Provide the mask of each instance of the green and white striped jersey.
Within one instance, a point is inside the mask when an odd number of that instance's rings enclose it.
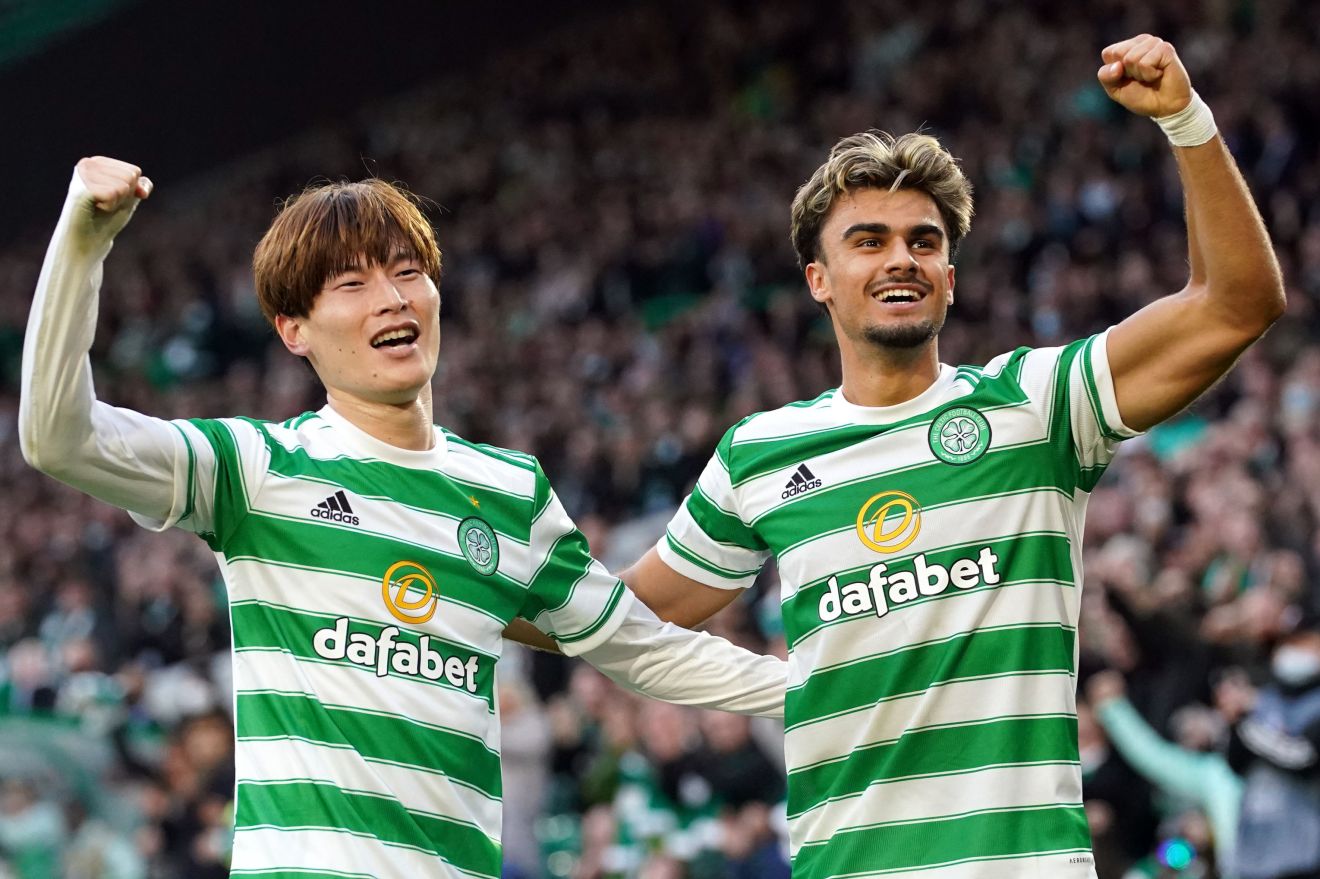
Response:
[[[531,620],[574,655],[597,646],[613,633],[632,599],[621,583],[590,558],[585,540],[565,513],[537,462],[528,456],[466,442],[439,428],[432,451],[405,451],[374,440],[328,408],[279,424],[237,419],[174,421],[187,452],[170,519],[149,526],[177,525],[201,534],[219,558],[230,597],[234,647],[237,795],[232,876],[310,877],[498,877],[501,869],[501,779],[495,673],[503,627],[517,615]]]
[[[1080,606],[1082,522],[1089,494],[1122,439],[1134,435],[1119,418],[1102,334],[1059,348],[1013,351],[980,367],[942,367],[937,381],[916,399],[889,408],[850,405],[839,391],[747,418],[729,430],[657,549],[672,569],[714,587],[747,587],[771,553],[779,568],[790,671],[785,721],[789,820],[795,879],[890,876],[948,879],[1068,879],[1094,876],[1079,769],[1075,698],[1076,629]]]

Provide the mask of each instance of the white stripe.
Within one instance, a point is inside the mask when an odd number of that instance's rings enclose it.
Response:
[[[885,702],[878,708],[867,706],[856,711],[790,729],[785,734],[786,763],[790,771],[848,755],[855,749],[879,742],[896,740],[907,729],[965,723],[1024,709],[1036,714],[1071,714],[1075,712],[1075,681],[1069,673],[1016,676],[955,682],[922,692]]]
[[[892,475],[937,462],[928,440],[928,425],[921,424],[887,432],[831,452],[802,459],[823,482],[822,489],[786,500],[782,498],[783,484],[797,464],[760,475],[737,486],[740,507],[753,523],[777,508],[788,508],[842,484],[873,479],[880,473]],[[990,451],[1032,442],[1040,442],[1047,437],[1046,423],[1027,403],[1010,407],[990,410],[983,413],[991,427],[992,441]],[[993,457],[969,466],[993,467]]]
[[[268,691],[311,694],[324,704],[389,713],[432,726],[438,726],[479,739],[491,750],[499,751],[499,728],[495,714],[482,699],[463,690],[413,681],[391,675],[377,677],[375,671],[343,661],[339,663],[303,661],[283,652],[246,650],[234,652],[234,687],[239,693]]]
[[[501,829],[501,801],[441,774],[420,771],[375,760],[366,760],[355,752],[297,740],[240,741],[235,756],[237,782],[320,781],[345,789],[372,793],[398,800],[407,810],[451,818],[480,827],[492,839],[498,841]]]
[[[755,415],[737,429],[734,440],[735,444],[803,434],[839,426],[843,423],[836,410],[831,405],[833,393],[822,397],[809,406],[788,406]]]
[[[285,830],[255,828],[236,830],[231,875],[240,876],[246,871],[274,870],[284,868],[333,871],[358,872],[381,879],[415,879],[423,876],[438,879],[462,879],[484,875],[460,870],[435,856],[404,846],[388,844],[372,838],[325,830]]]
[[[534,498],[536,487],[536,474],[530,468],[520,467],[491,455],[470,448],[458,442],[453,442],[449,444],[450,453],[446,461],[445,471],[456,479],[490,488],[492,490],[526,499],[530,503]]]
[[[503,623],[489,613],[448,600],[444,582],[436,583],[441,605],[430,620],[420,625],[394,619],[387,610],[383,599],[381,579],[369,579],[353,575],[278,566],[252,559],[239,559],[226,562],[222,558],[222,569],[230,586],[231,602],[251,601],[256,596],[271,604],[334,618],[345,616],[358,620],[370,620],[382,625],[399,625],[419,634],[437,636],[456,643],[471,645],[488,653],[500,650]],[[409,592],[414,599],[421,596]]]
[[[969,773],[873,784],[857,795],[823,804],[795,819],[789,819],[791,842],[794,850],[810,842],[826,841],[841,831],[893,822],[903,823],[961,815],[966,813],[1037,806],[1080,805],[1082,801],[1080,769],[1073,767],[1061,771],[1057,765],[988,768]]]

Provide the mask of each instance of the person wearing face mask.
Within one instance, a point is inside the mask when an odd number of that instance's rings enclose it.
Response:
[[[1230,765],[1246,779],[1237,840],[1236,874],[1242,879],[1320,879],[1320,621],[1313,620],[1286,636],[1271,654],[1271,682],[1253,692],[1244,689],[1231,736],[1228,756]]]

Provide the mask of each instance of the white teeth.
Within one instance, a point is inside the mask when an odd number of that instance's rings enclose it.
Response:
[[[416,337],[416,332],[412,329],[406,328],[385,332],[372,339],[371,344],[373,347],[377,347],[387,342],[398,339],[402,339],[410,341]]]
[[[885,302],[904,301],[915,301],[919,298],[915,292],[908,290],[889,290],[881,294],[881,300]]]

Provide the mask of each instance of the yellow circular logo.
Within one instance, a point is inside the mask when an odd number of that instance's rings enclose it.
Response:
[[[402,622],[413,624],[425,623],[434,615],[438,598],[435,580],[426,568],[419,564],[409,561],[399,561],[392,565],[385,574],[382,581],[382,597],[387,608],[394,617]],[[416,599],[408,599],[409,589],[414,586],[425,587],[422,596]]]
[[[917,538],[921,525],[920,505],[912,495],[897,490],[891,490],[872,496],[860,509],[856,522],[856,529],[859,537],[866,546],[880,553],[895,553],[909,546]],[[887,521],[898,517],[897,524],[886,528]]]

